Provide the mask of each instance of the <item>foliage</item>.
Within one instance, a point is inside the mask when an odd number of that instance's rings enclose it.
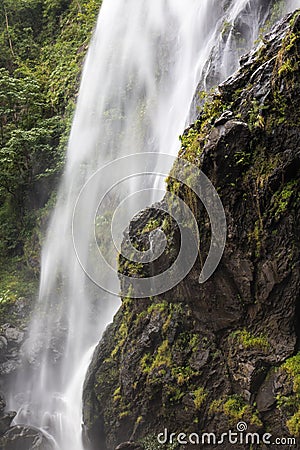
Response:
[[[33,232],[38,215],[38,210],[45,205],[55,187],[64,162],[64,155],[79,82],[82,65],[101,0],[3,0],[0,9],[0,44],[1,48],[0,63],[0,249],[2,255],[22,255],[25,242]]]
[[[220,413],[224,414],[228,418],[231,425],[236,425],[240,420],[244,420],[256,426],[261,427],[262,423],[259,417],[256,409],[245,401],[242,396],[235,394],[227,397],[223,397],[215,400],[210,404],[209,410],[209,414],[212,415]]]
[[[287,426],[291,434],[298,437],[300,436],[300,376],[300,352],[298,354],[286,360],[284,364],[280,368],[286,372],[287,372],[293,384],[293,395],[289,397],[285,397],[277,398],[279,408],[287,408],[287,410],[291,412],[287,421]]]
[[[200,387],[193,391],[194,401],[195,408],[199,411],[201,407],[204,402],[205,402],[207,395],[203,387]]]
[[[261,334],[256,336],[244,329],[245,330],[238,330],[232,333],[231,337],[241,345],[242,345],[244,349],[257,349],[266,350],[270,348],[270,345],[267,338]]]

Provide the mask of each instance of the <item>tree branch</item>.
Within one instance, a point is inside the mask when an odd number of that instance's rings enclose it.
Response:
[[[4,7],[4,11],[5,17],[6,27],[8,38],[9,45],[12,56],[15,58],[15,56],[11,39],[9,29],[9,25],[7,12],[5,6]]]

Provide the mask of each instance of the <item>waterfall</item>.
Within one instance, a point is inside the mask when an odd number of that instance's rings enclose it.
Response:
[[[23,348],[23,363],[15,383],[11,388],[10,408],[19,410],[15,422],[39,427],[53,436],[60,450],[81,450],[81,393],[84,377],[95,345],[120,304],[118,298],[100,289],[91,282],[77,260],[72,238],[72,220],[75,203],[82,187],[97,169],[118,158],[134,153],[149,152],[177,154],[180,144],[178,138],[189,121],[193,120],[197,114],[196,89],[208,89],[227,77],[237,68],[239,56],[250,48],[257,37],[260,29],[270,17],[270,11],[275,2],[259,0],[127,0],[104,0],[83,70],[80,92],[69,141],[65,169],[58,196],[42,252],[42,267],[39,293],[27,340]],[[130,178],[122,189],[126,195],[145,187],[144,179]],[[99,198],[90,194],[87,207],[91,218],[97,210]],[[119,194],[116,190],[107,203],[107,216],[102,215],[101,220],[109,220],[110,202],[118,202]],[[88,249],[91,244],[90,233],[82,233],[81,246]],[[89,217],[81,217],[83,228]]]

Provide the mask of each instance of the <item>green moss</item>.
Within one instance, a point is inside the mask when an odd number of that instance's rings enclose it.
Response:
[[[242,419],[247,409],[247,406],[242,398],[236,395],[231,397],[223,404],[223,410],[226,415],[237,420]]]
[[[250,130],[254,130],[255,128],[259,128],[264,129],[265,126],[264,111],[267,107],[265,105],[261,105],[257,100],[252,100],[251,103],[251,107],[248,118],[248,123]]]
[[[224,37],[228,36],[230,32],[233,28],[233,24],[230,22],[226,20],[223,23],[221,32],[222,36],[223,37]]]
[[[135,423],[138,424],[140,424],[143,420],[143,416],[138,416]]]
[[[195,122],[180,138],[181,144],[181,149],[179,153],[179,156],[193,163],[198,161],[204,147],[209,130],[214,122],[228,106],[221,97],[215,90],[212,90],[208,93],[203,91],[198,94],[202,105],[199,109],[200,119]],[[167,179],[168,187],[171,192],[177,193],[181,187],[182,184],[172,178],[172,170],[170,175]]]
[[[157,219],[151,218],[147,223],[145,227],[143,228],[142,233],[150,232],[156,229],[161,225],[161,221]]]
[[[140,363],[141,369],[143,373],[147,374],[150,373],[151,370],[153,357],[152,356],[150,353],[147,353],[141,358]]]
[[[181,387],[174,385],[169,385],[164,387],[165,394],[170,404],[176,404],[180,403],[185,394],[185,391],[179,388]]]
[[[291,434],[295,436],[300,437],[300,407],[297,412],[286,422],[288,428]]]
[[[214,90],[209,93],[204,94],[206,100],[201,111],[202,115],[201,120],[201,132],[206,131],[205,126],[209,124],[213,123],[224,111],[228,106],[224,101],[220,95]]]
[[[121,390],[120,386],[116,388],[113,394],[113,401],[115,402],[119,402],[121,399]]]
[[[123,319],[117,332],[115,338],[115,345],[108,360],[114,360],[118,354],[122,352],[124,345],[128,336],[129,329],[132,319],[132,300],[129,296],[123,299],[121,309],[122,317]]]
[[[142,372],[146,374],[152,374],[155,369],[159,369],[158,372],[162,377],[165,373],[165,367],[171,367],[172,363],[172,357],[170,348],[168,340],[166,338],[156,350],[155,354],[147,353],[141,358],[140,365]]]
[[[200,387],[193,391],[194,403],[196,409],[199,410],[200,410],[207,397],[208,394],[207,393],[203,387]]]
[[[158,348],[154,360],[152,364],[151,370],[152,370],[163,365],[168,366],[170,367],[172,363],[172,357],[170,349],[168,340],[166,338]]]
[[[194,155],[198,153],[200,149],[199,136],[199,132],[197,128],[197,123],[194,127],[190,128],[188,132],[185,134],[179,137],[181,142],[181,146],[182,150],[187,150],[187,149]]]
[[[168,306],[169,306],[167,301],[161,301],[158,303],[152,303],[147,309],[147,315],[151,315],[153,313],[158,314],[164,313],[168,311]]]
[[[236,165],[242,167],[247,166],[250,164],[251,158],[251,154],[248,153],[243,151],[237,151],[234,156],[235,162]]]
[[[281,366],[281,370],[287,372],[290,378],[293,383],[293,396],[285,397],[284,396],[277,398],[277,403],[279,408],[285,410],[290,417],[288,419],[286,423],[289,430],[291,434],[300,437],[300,372],[300,352],[298,354],[290,358]]]
[[[281,65],[278,71],[278,75],[280,76],[284,76],[285,75],[289,72],[292,72],[298,70],[298,61],[293,61],[289,58],[287,58]]]
[[[19,298],[23,298],[26,299],[28,306],[32,302],[36,295],[38,290],[38,280],[32,277],[32,273],[24,263],[22,257],[16,257],[10,260],[4,259],[0,259],[0,309],[1,323],[9,322],[12,325],[22,324],[22,321],[14,311],[14,305]],[[23,325],[25,325],[24,319],[23,321]]]
[[[257,411],[254,411],[252,407],[244,401],[242,397],[238,395],[233,395],[227,399],[227,401],[223,404],[222,409],[225,415],[231,419],[232,423],[235,423],[242,419],[249,420],[252,425],[262,426],[262,423],[258,416]]]
[[[213,401],[210,405],[208,411],[210,415],[220,414],[224,414],[229,420],[230,425],[236,425],[239,420],[244,420],[256,426],[261,427],[262,423],[259,417],[258,412],[255,407],[250,405],[239,395],[234,395],[220,398]]]
[[[294,382],[294,386],[295,392],[299,393],[300,395],[300,353],[297,354],[297,355],[290,358],[286,360],[286,362],[280,367],[284,370],[290,374],[293,378]]]
[[[200,335],[195,333],[190,334],[189,347],[193,353],[197,351],[198,351],[200,342]]]
[[[158,442],[157,438],[157,434],[150,434],[152,435],[148,435],[139,441],[144,449],[145,450],[175,450],[178,448],[178,444],[176,441],[171,444],[166,444],[163,446]]]
[[[188,366],[180,367],[178,366],[172,367],[171,373],[176,382],[179,386],[181,386],[190,382],[195,376],[199,375],[199,373],[195,371],[189,366],[187,365]]]
[[[265,336],[261,334],[256,336],[247,331],[248,330],[242,329],[244,330],[238,330],[232,333],[231,333],[230,337],[237,343],[243,346],[244,349],[259,349],[265,351],[269,349],[270,349],[270,344],[268,340]]]
[[[144,265],[141,263],[136,262],[132,262],[126,259],[122,267],[122,273],[128,275],[126,276],[138,275],[142,275],[143,273]]]

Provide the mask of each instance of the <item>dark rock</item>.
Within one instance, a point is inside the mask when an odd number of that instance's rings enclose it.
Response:
[[[227,110],[225,111],[224,111],[220,117],[215,121],[214,126],[216,126],[216,127],[224,124],[229,120],[233,119],[234,117],[233,111]]]
[[[16,412],[12,411],[13,412],[9,412],[0,417],[0,436],[1,436],[8,431],[10,427],[12,422],[16,415]]]
[[[58,450],[57,446],[51,437],[49,437],[39,429],[33,427],[17,425],[13,427],[8,431],[4,434],[0,440],[1,449],[4,450]]]
[[[261,386],[257,394],[256,399],[258,410],[263,413],[272,410],[276,402],[274,382],[275,377],[275,373],[272,371],[266,378],[262,385]]]
[[[20,365],[22,357],[22,352],[21,348],[24,342],[31,310],[34,304],[29,297],[28,299],[21,297],[10,303],[5,306],[5,313],[3,314],[2,321],[0,319],[0,372],[2,384],[2,388],[5,389],[5,385],[10,382],[9,379],[16,372]]]
[[[0,358],[2,359],[5,355],[7,350],[8,344],[6,337],[2,336],[0,336]]]
[[[18,357],[17,361],[13,355],[13,358],[0,364],[0,375],[5,376],[5,375],[9,375],[16,371],[19,366],[20,362],[20,360]]]

